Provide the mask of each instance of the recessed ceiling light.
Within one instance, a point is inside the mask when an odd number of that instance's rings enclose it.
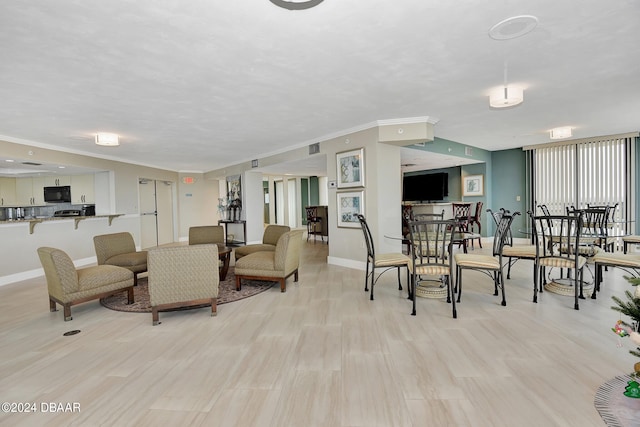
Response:
[[[117,134],[109,133],[98,133],[95,137],[95,142],[97,145],[108,146],[118,146],[119,144],[119,137]]]
[[[535,29],[538,23],[538,18],[531,15],[520,15],[518,16],[510,17],[496,24],[490,28],[488,33],[491,38],[495,40],[508,40],[517,38],[527,34]]]
[[[569,126],[564,126],[566,127],[561,127],[555,128],[550,131],[550,138],[553,139],[561,139],[568,138],[572,136],[572,128]]]
[[[275,0],[270,0],[274,5],[290,10],[302,10],[311,8],[316,6],[320,4],[323,0],[317,0],[297,1]]]
[[[4,161],[12,163],[13,162],[15,161],[11,159],[7,159]]]

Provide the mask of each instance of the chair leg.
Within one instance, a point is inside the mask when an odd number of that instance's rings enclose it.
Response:
[[[280,281],[281,293],[287,292],[286,291],[286,278],[283,278],[278,281]]]
[[[456,277],[455,292],[457,292],[457,300],[458,304],[461,300],[461,298],[462,288],[461,290],[462,284],[462,271],[457,265],[456,270]]]
[[[602,275],[602,266],[597,263],[595,263],[595,269],[594,288],[591,297],[591,299],[596,299],[596,293],[600,291],[600,283]]]
[[[211,315],[212,317],[217,316],[217,298],[212,298],[211,303]]]
[[[369,262],[368,258],[366,264],[365,281],[365,285],[364,290],[365,292],[369,291],[368,287],[369,273]],[[373,270],[372,273],[373,275]]]
[[[240,291],[241,289],[241,278],[240,276],[236,276],[236,291]]]
[[[399,286],[398,290],[403,290],[401,282],[401,274],[400,270],[401,266],[397,266],[397,270],[398,282]]]
[[[507,279],[510,279],[510,273],[511,269],[512,259],[510,256],[508,259],[508,266]]]
[[[56,302],[52,299],[50,297],[49,301],[50,305],[50,312],[54,312],[58,311],[56,306]]]
[[[370,296],[370,300],[374,301],[374,295],[375,277],[375,267],[376,266],[372,265],[371,278]]]
[[[479,222],[477,222],[478,228],[478,234],[481,236],[481,223]],[[480,248],[482,248],[482,245],[481,238],[480,236],[478,239]]]
[[[542,272],[542,268],[544,267],[538,267],[534,262],[534,284],[533,303],[538,303],[537,298],[539,283],[542,279],[541,278],[543,273]]]
[[[71,311],[71,307],[70,303],[67,303],[63,305],[64,321],[68,321],[72,320]]]
[[[129,288],[128,290],[127,288],[127,304],[133,304],[133,288]]]
[[[411,283],[410,288],[411,286],[412,306],[412,311],[411,315],[415,316],[416,314],[416,292],[415,294],[416,287],[416,283],[417,281],[415,272],[412,273]]]
[[[152,325],[155,326],[159,324],[159,316],[158,312],[157,307],[152,307]]]
[[[498,273],[498,279],[500,283],[502,295],[502,300],[501,304],[502,306],[506,306],[505,284],[505,282],[503,274],[501,270]]]
[[[493,272],[494,284],[494,296],[497,296],[498,294],[498,289],[499,285],[498,284],[498,280],[499,280],[497,271],[495,271]]]
[[[448,274],[446,277],[448,298],[450,299],[452,306],[452,315],[455,320],[457,317],[457,312],[456,305],[455,296],[453,293],[453,287],[451,286],[451,282],[452,282],[451,278]]]

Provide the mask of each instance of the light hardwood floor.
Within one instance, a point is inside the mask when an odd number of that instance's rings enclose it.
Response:
[[[388,273],[378,282],[375,302],[363,290],[363,272],[326,264],[327,244],[304,243],[299,284],[288,280],[287,293],[281,294],[278,287],[249,299],[218,306],[218,317],[210,317],[208,308],[161,315],[162,324],[152,327],[150,314],[121,313],[106,309],[96,301],[72,307],[73,321],[64,323],[61,312],[49,313],[44,277],[0,287],[0,388],[3,402],[35,402],[40,412],[42,402],[80,403],[80,413],[0,414],[0,424],[15,426],[57,425],[178,426],[338,426],[604,426],[592,402],[598,386],[615,376],[631,372],[635,358],[627,352],[631,348],[628,338],[621,349],[611,328],[620,315],[611,309],[611,295],[629,287],[619,271],[608,271],[598,300],[583,300],[579,311],[573,310],[573,299],[544,292],[536,305],[532,303],[531,262],[518,261],[507,284],[507,306],[502,308],[488,277],[474,272],[464,271],[464,292],[457,319],[452,319],[450,307],[445,301],[418,299],[417,316],[411,316],[406,291],[398,292],[394,273]],[[79,329],[78,335],[64,337],[63,332]]]

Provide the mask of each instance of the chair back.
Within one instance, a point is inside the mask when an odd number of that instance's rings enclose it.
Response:
[[[538,205],[538,207],[542,212],[542,214],[546,216],[550,216],[550,212],[546,204],[540,204],[542,205]]]
[[[562,259],[574,262],[577,266],[580,253],[579,246],[583,223],[582,214],[580,211],[575,215],[541,215],[532,217],[533,233],[534,240],[536,247],[536,259],[549,258],[556,258],[560,261]]]
[[[605,238],[607,237],[608,228],[607,226],[609,215],[610,207],[606,206],[604,207],[592,207],[581,210],[583,217],[583,228],[581,233],[584,237]]]
[[[220,225],[209,225],[207,226],[194,226],[189,228],[189,245],[191,245],[221,243],[221,244],[225,243],[224,234],[224,227]]]
[[[274,269],[280,271],[284,271],[285,277],[291,273],[298,269],[302,245],[302,240],[303,230],[291,230],[281,235],[277,242],[274,257]]]
[[[419,221],[409,221],[410,239],[410,243],[412,254],[412,258],[414,267],[419,266],[452,264],[449,261],[452,248],[453,236],[457,232],[459,223],[454,220],[419,220]]]
[[[132,235],[128,232],[120,232],[118,233],[114,233],[94,236],[93,240],[97,259],[97,265],[103,265],[106,261],[106,260],[116,255],[132,253],[136,252],[135,242]]]
[[[218,246],[214,244],[200,244],[196,245],[163,247],[151,249],[148,254],[148,281],[150,300],[152,306],[164,304],[217,297],[219,285]]]
[[[79,284],[77,272],[73,262],[66,252],[52,247],[41,247],[37,249],[39,258],[43,267],[48,288],[49,294],[54,297],[63,300],[65,295],[79,291]]]
[[[471,217],[471,203],[452,203],[452,210],[453,218],[458,219],[461,221],[465,220],[469,221]]]
[[[481,215],[482,211],[483,203],[484,202],[480,201],[476,203],[476,206],[473,218],[473,221],[479,223],[481,219]]]
[[[308,205],[306,208],[305,206],[306,216],[306,220],[309,222],[316,222],[318,219],[317,211],[317,207],[313,206],[309,207]]]
[[[357,217],[360,223],[363,232],[366,245],[367,249],[367,253],[368,259],[375,261],[375,250],[373,241],[370,229],[364,216],[360,214],[357,214]],[[411,222],[409,220],[409,225]]]
[[[269,244],[275,246],[278,242],[279,238],[284,234],[292,230],[289,226],[279,225],[270,224],[265,228],[263,236],[263,244]]]
[[[493,256],[501,256],[504,245],[513,246],[513,239],[511,229],[511,225],[515,216],[520,215],[520,212],[514,212],[513,214],[507,213],[503,213],[497,223],[496,230],[494,235],[493,244]]]

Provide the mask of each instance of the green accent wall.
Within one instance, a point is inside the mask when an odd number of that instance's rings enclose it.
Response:
[[[520,148],[507,150],[495,151],[491,153],[493,167],[491,180],[492,186],[492,196],[490,200],[490,206],[492,210],[496,211],[502,207],[513,212],[519,212],[522,214],[515,218],[512,225],[513,235],[514,238],[524,238],[525,236],[517,233],[517,230],[526,228],[527,219],[526,184],[527,180],[526,173],[526,153]],[[491,220],[491,230],[494,231],[493,221]],[[519,201],[516,199],[520,197]]]

